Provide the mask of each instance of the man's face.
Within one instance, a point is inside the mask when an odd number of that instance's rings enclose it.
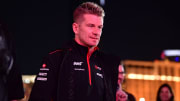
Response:
[[[100,40],[101,35],[103,26],[103,18],[99,16],[91,14],[84,14],[81,21],[77,22],[78,23],[73,23],[73,30],[75,34],[75,39],[79,44],[84,46],[91,47],[97,46]]]
[[[118,67],[119,71],[118,76],[118,84],[124,83],[123,82],[125,76],[124,69],[123,65],[119,65],[119,69]]]

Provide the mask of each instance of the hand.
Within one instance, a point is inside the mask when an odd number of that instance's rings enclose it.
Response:
[[[119,89],[116,93],[116,101],[127,101],[128,99],[128,95],[123,91]]]

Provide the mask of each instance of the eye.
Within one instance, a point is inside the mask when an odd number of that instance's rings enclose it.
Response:
[[[90,27],[94,27],[94,24],[89,24],[86,26]]]
[[[103,26],[98,26],[99,29],[103,29]]]

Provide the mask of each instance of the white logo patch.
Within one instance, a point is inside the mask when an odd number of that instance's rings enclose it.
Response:
[[[99,73],[96,73],[96,75],[101,77],[102,79],[103,77],[103,75]]]
[[[45,73],[39,72],[39,76],[47,76],[47,73]]]
[[[73,62],[74,67],[76,65],[77,66],[81,66],[83,62]]]
[[[47,68],[40,68],[40,70],[45,71],[49,71],[49,69]]]
[[[81,68],[74,68],[74,70],[79,71],[85,71],[85,69]]]
[[[37,80],[42,81],[47,81],[47,78],[41,77],[37,77]]]

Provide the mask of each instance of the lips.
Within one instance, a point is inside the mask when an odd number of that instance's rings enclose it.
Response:
[[[99,38],[93,37],[89,37],[92,39],[99,40]]]

